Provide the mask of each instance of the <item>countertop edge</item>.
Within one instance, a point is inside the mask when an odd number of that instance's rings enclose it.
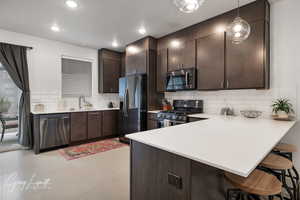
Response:
[[[39,112],[31,111],[31,114],[35,115],[39,115],[54,114],[72,113],[83,112],[87,112],[104,111],[115,110],[119,110],[119,108],[92,108],[94,109],[84,110],[72,110],[74,111],[69,110],[65,110],[49,111]]]

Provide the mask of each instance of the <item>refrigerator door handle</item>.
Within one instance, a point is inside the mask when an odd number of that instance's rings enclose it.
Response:
[[[125,94],[125,99],[123,108],[124,116],[128,116],[128,90],[126,87]]]

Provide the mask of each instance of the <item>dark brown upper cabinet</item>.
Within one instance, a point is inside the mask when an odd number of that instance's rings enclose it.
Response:
[[[126,47],[126,61],[125,59],[126,65],[125,63],[126,69],[126,75],[130,75],[140,73],[147,73],[147,56],[149,48],[149,39],[145,38],[147,39],[142,39],[130,44]]]
[[[225,33],[216,33],[208,36],[197,39],[197,79],[198,81],[197,86],[199,90],[213,90],[224,89],[225,61],[224,57],[225,51]]]
[[[168,70],[168,49],[162,49],[157,52],[157,74],[156,78],[157,92],[164,92],[166,88],[166,78]]]
[[[124,77],[126,74],[125,69],[126,71],[125,66],[125,53],[124,51],[121,55],[121,72],[120,77]]]
[[[79,142],[87,139],[88,135],[87,134],[87,112],[74,112],[76,113],[71,113],[71,142]]]
[[[143,50],[136,46],[131,46],[125,51],[129,53],[126,53],[126,75],[129,75],[141,73],[146,73],[147,69],[147,51]]]
[[[99,93],[118,93],[119,91],[119,79],[121,75],[122,55],[121,53],[113,51],[106,49],[101,49],[98,54],[99,64],[99,71],[98,69],[99,77],[99,82],[98,87]]]
[[[226,43],[226,89],[262,89],[269,88],[269,76],[268,51],[268,39],[265,38],[266,30],[269,27],[267,22],[263,21],[258,21],[251,24],[251,33],[248,39],[239,44],[233,44],[228,37]]]
[[[190,40],[184,43],[184,47],[182,52],[183,68],[195,68],[196,66],[196,40]]]
[[[92,139],[101,137],[102,135],[102,112],[88,112],[88,121],[87,119],[88,127],[88,139]]]
[[[195,68],[196,66],[196,41],[194,40],[189,40],[185,42],[178,40],[172,40],[169,45],[168,52],[169,52],[168,61],[168,71],[172,71],[177,70],[184,68]]]
[[[270,20],[270,3],[266,0],[260,0],[248,4],[241,7],[240,12],[240,16],[248,22],[251,26],[251,33],[248,39],[239,44],[233,44],[227,36],[220,33],[225,30],[228,25],[234,20],[237,15],[237,10],[235,9],[199,23],[159,38],[157,44],[159,53],[162,49],[168,49],[168,71],[173,71],[182,68],[186,68],[197,67],[197,85],[197,89],[202,90],[241,89],[268,89],[270,86],[270,48],[269,44],[270,36],[269,28]]]
[[[156,110],[161,109],[161,99],[163,98],[164,94],[160,92],[157,92],[157,41],[154,37],[147,36],[126,46],[126,62],[125,67],[126,75],[140,74],[142,73],[147,75],[147,106],[148,110]]]

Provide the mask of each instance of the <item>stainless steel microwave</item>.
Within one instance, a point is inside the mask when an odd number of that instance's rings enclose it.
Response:
[[[167,73],[166,87],[166,91],[172,92],[173,91],[193,90],[197,89],[196,88],[196,70],[195,68],[191,68],[189,69],[183,69],[170,72]]]

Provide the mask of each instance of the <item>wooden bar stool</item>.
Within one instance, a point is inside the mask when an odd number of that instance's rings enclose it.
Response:
[[[285,188],[288,193],[290,197],[290,199],[296,200],[297,198],[298,184],[293,177],[291,171],[293,167],[293,165],[292,161],[285,157],[272,153],[271,153],[260,163],[260,167],[267,172],[271,173],[275,175],[281,180],[283,188]],[[287,178],[290,178],[293,187],[291,189],[287,183]]]
[[[230,200],[235,196],[239,197],[237,198],[239,199],[243,199],[247,196],[247,199],[260,199],[261,196],[266,196],[271,200],[276,196],[283,200],[283,198],[281,195],[282,188],[282,184],[277,177],[271,174],[265,172],[261,170],[256,169],[246,178],[233,174],[225,172],[225,177],[228,182],[236,188],[237,189],[231,189],[227,190],[227,193],[226,200]]]
[[[298,151],[296,146],[292,144],[282,143],[280,143],[276,145],[273,150],[273,153],[277,153],[275,154],[280,155],[289,159],[292,161],[293,161],[293,153],[297,152]],[[299,174],[295,167],[293,166],[292,170],[295,176],[292,178],[294,178],[296,182],[298,187],[297,192],[297,198],[295,199],[299,200],[300,195],[299,179]]]
[[[275,151],[286,152],[294,153],[297,152],[297,147],[295,145],[291,144],[284,143],[280,143],[278,144],[274,147],[274,149]]]

